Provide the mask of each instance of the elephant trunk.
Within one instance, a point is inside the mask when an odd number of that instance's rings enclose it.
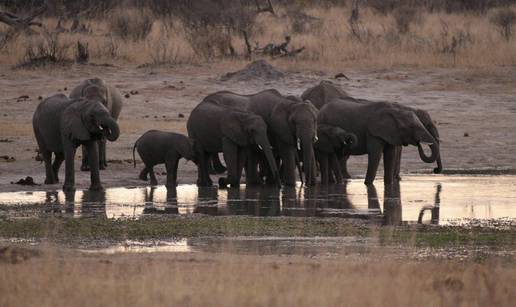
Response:
[[[303,131],[299,136],[301,143],[301,147],[303,154],[303,168],[305,175],[305,182],[308,186],[314,183],[313,176],[314,178],[314,164],[312,163],[314,159],[313,142],[313,138],[312,134],[307,131]]]
[[[120,132],[119,127],[115,120],[111,118],[109,118],[102,120],[101,125],[102,126],[106,128],[107,128],[105,133],[106,139],[112,142],[117,140],[119,136]]]
[[[434,141],[435,142],[429,145],[429,146],[431,150],[431,155],[427,156],[422,147],[421,143],[418,143],[418,150],[421,160],[426,163],[435,163],[439,156],[439,145],[438,143]]]
[[[274,178],[274,182],[278,183],[279,186],[280,182],[280,177],[275,158],[274,157],[272,151],[271,146],[266,136],[256,136],[255,139],[256,144],[260,146],[262,149],[266,157],[267,161],[272,173]]]
[[[443,169],[442,164],[440,153],[439,154],[437,158],[437,166],[438,167],[434,168],[433,172],[436,174],[437,174],[441,173]]]

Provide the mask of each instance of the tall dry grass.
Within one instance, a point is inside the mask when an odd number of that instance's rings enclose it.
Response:
[[[243,256],[228,254],[158,254],[116,255],[112,256],[65,254],[48,252],[41,258],[36,258],[17,264],[0,264],[0,306],[162,306],[398,306],[512,306],[516,297],[513,287],[516,281],[516,271],[513,265],[489,262],[481,264],[472,262],[402,261],[379,257],[371,258],[330,259],[320,258],[265,256]]]
[[[408,18],[408,27],[400,26],[399,13],[382,14],[370,8],[361,8],[357,24],[358,34],[353,36],[349,22],[350,7],[312,7],[303,9],[301,13],[314,17],[305,22],[300,19],[300,11],[294,12],[286,8],[278,8],[276,16],[261,14],[256,18],[250,43],[262,47],[271,42],[282,42],[285,35],[290,34],[292,38],[291,48],[307,47],[304,51],[295,57],[276,61],[284,66],[299,69],[343,70],[350,67],[388,68],[401,65],[486,68],[516,64],[516,38],[506,39],[492,19],[494,10],[479,14],[432,12],[416,10],[417,18]],[[124,18],[117,19],[118,23],[106,18],[83,20],[91,33],[63,33],[58,36],[63,42],[75,46],[77,39],[88,43],[92,61],[136,64],[134,65],[151,64],[155,65],[185,63],[201,63],[220,60],[243,61],[246,48],[241,34],[235,32],[228,36],[221,33],[224,29],[212,27],[207,34],[194,34],[176,18],[148,16],[150,11],[133,9],[124,9]],[[28,47],[37,43],[39,36],[21,34],[0,51],[0,64],[16,64],[21,60]],[[145,23],[147,31],[130,35],[131,39],[116,33],[124,30],[124,24],[137,19],[146,23],[147,18],[154,20],[152,27]],[[228,58],[227,52],[219,51],[225,47],[212,47],[231,43],[239,56]],[[48,29],[54,29],[57,23],[55,18],[46,18],[44,23]],[[72,59],[74,50],[68,50],[69,55]],[[202,48],[215,48],[212,50],[202,50]],[[6,31],[5,25],[0,31]]]

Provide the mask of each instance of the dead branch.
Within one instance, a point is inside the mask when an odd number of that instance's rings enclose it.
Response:
[[[25,29],[31,26],[35,26],[42,27],[42,23],[33,20],[45,12],[46,8],[44,5],[33,12],[32,14],[27,17],[22,18],[9,12],[0,11],[0,21],[14,28],[19,29]]]
[[[255,2],[257,9],[257,14],[266,12],[270,12],[272,15],[276,15],[272,4],[271,1],[272,0],[267,0],[267,7],[261,8],[259,2],[259,0],[255,0]]]

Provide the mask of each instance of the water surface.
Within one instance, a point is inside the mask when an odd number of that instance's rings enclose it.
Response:
[[[400,185],[386,186],[379,180],[375,186],[365,186],[360,179],[348,181],[344,184],[327,186],[279,188],[262,186],[222,190],[215,188],[199,188],[194,185],[181,185],[174,189],[167,190],[164,186],[155,187],[111,188],[101,192],[89,191],[78,191],[66,194],[61,191],[45,191],[0,193],[0,217],[12,219],[17,218],[56,216],[82,217],[103,216],[116,219],[127,218],[137,219],[147,215],[167,214],[172,215],[228,215],[326,217],[356,218],[369,219],[383,224],[394,225],[404,223],[460,224],[465,222],[472,223],[508,223],[516,219],[516,176],[435,176],[405,176]]]

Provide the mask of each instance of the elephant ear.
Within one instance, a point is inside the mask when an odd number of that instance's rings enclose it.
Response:
[[[333,148],[335,148],[333,140],[334,138],[332,135],[332,127],[327,125],[319,125],[317,131],[318,136],[318,140],[315,144],[316,147],[320,150],[326,152],[333,152]]]
[[[221,130],[223,135],[231,140],[240,146],[246,146],[248,143],[247,135],[242,124],[243,120],[242,116],[246,115],[241,112],[230,112],[228,116],[221,121]]]
[[[293,110],[294,103],[288,102],[290,103],[279,103],[273,108],[270,122],[271,130],[274,131],[281,141],[287,144],[293,145],[295,144],[294,129],[292,125],[291,120],[289,117]]]
[[[71,140],[86,141],[90,140],[91,138],[90,134],[83,120],[82,115],[88,101],[81,99],[73,103],[68,107],[64,111],[62,115],[62,124],[63,136]]]
[[[194,160],[195,156],[194,152],[194,148],[195,144],[194,145],[194,140],[185,136],[179,143],[176,147],[177,152],[184,158],[188,160]]]
[[[413,111],[396,109],[389,107],[378,109],[370,118],[369,132],[373,135],[381,138],[388,143],[394,145],[403,145],[405,146],[409,144],[416,145],[421,141],[429,143],[433,143],[433,138]]]

